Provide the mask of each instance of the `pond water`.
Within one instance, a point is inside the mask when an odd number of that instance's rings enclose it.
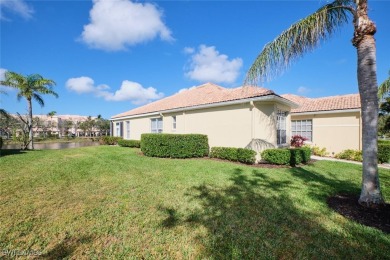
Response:
[[[38,150],[55,149],[64,149],[81,147],[90,146],[95,146],[99,145],[99,142],[94,142],[90,141],[92,142],[68,142],[48,143],[34,143],[34,149]],[[3,149],[21,149],[21,145],[19,144],[3,144],[2,150]]]

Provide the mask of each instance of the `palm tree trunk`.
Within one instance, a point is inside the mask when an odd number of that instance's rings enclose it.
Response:
[[[378,173],[377,142],[378,108],[376,64],[376,48],[374,36],[376,29],[375,24],[368,18],[367,11],[367,0],[359,0],[358,3],[356,16],[354,21],[355,25],[355,29],[353,41],[354,46],[357,48],[358,64],[357,72],[362,111],[362,137],[363,161],[362,188],[359,203],[365,206],[383,205],[384,201],[380,189],[379,177]]]
[[[33,150],[34,149],[33,136],[33,125],[32,104],[31,99],[28,99],[28,120],[29,138],[29,149]]]

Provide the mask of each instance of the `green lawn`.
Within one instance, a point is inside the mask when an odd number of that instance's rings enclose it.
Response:
[[[56,259],[66,257],[74,259],[93,258],[152,258],[177,259],[302,258],[385,259],[390,257],[390,235],[348,220],[329,209],[325,201],[328,196],[340,192],[359,193],[361,184],[361,166],[342,163],[322,161],[299,168],[266,169],[204,159],[179,160],[142,157],[139,150],[120,147],[98,146],[63,150],[30,151],[13,154],[2,153],[0,179],[0,250],[34,250],[43,252],[45,258]],[[380,169],[382,191],[388,203],[390,197],[390,171]]]

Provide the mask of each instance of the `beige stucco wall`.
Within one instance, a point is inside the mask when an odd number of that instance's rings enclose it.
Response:
[[[276,112],[278,108],[289,112],[290,107],[284,107],[273,102],[259,102],[251,103],[247,103],[193,110],[173,113],[163,113],[159,115],[119,120],[113,120],[115,129],[115,122],[124,122],[123,135],[127,140],[126,121],[130,120],[130,139],[140,140],[142,133],[151,133],[151,123],[149,119],[163,116],[163,133],[169,133],[188,134],[193,133],[204,134],[208,136],[210,147],[216,146],[235,147],[245,147],[250,143],[252,139],[263,139],[271,145],[276,147]],[[289,140],[290,128],[290,116],[287,117],[287,140]],[[173,120],[172,116],[176,116],[176,129],[173,129]]]
[[[325,147],[331,156],[340,152],[346,149],[354,149],[361,150],[361,121],[360,112],[347,112],[345,113],[329,113],[325,114],[299,115],[293,114],[291,120],[297,120],[312,119],[313,129],[313,137],[312,144],[321,147]]]
[[[180,133],[196,133],[208,135],[210,146],[221,146],[244,147],[251,141],[251,113],[249,103],[245,104],[242,104],[212,108],[187,111],[179,118],[178,124],[179,128],[177,132]]]

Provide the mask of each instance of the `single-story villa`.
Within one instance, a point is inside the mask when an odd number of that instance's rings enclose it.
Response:
[[[119,136],[128,139],[140,140],[142,133],[171,133],[184,134],[195,133],[208,135],[210,147],[218,146],[231,147],[248,147],[260,152],[266,148],[287,146],[292,135],[298,134],[306,137],[314,144],[321,147],[326,147],[329,152],[337,153],[345,149],[361,149],[360,99],[359,94],[321,98],[308,98],[291,95],[279,95],[268,89],[249,86],[229,89],[211,83],[207,83],[114,116],[111,119],[111,130],[113,136]]]
[[[333,155],[347,149],[362,150],[362,144],[361,140],[362,136],[361,104],[359,94],[355,94],[316,98],[309,98],[288,94],[283,95],[283,97],[292,101],[300,105],[299,107],[291,109],[291,131],[292,135],[298,134],[307,138],[314,145],[321,147],[325,147],[330,154]]]

